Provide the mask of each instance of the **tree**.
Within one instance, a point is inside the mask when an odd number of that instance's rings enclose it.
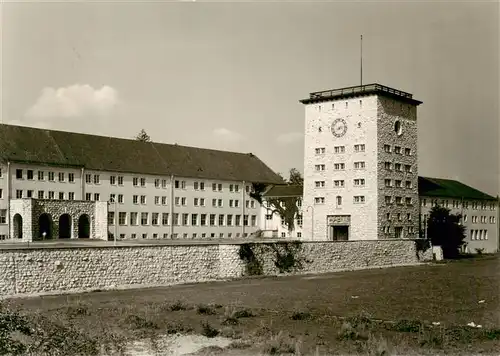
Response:
[[[295,220],[299,214],[298,203],[301,198],[300,196],[292,196],[288,197],[278,197],[265,199],[267,200],[268,206],[271,210],[271,214],[277,213],[284,221],[285,226],[287,226],[289,232],[293,232],[295,225]],[[303,177],[297,169],[293,168],[289,172],[289,179],[284,181],[290,186],[303,186]]]
[[[460,214],[450,214],[450,209],[438,205],[431,209],[427,225],[427,234],[433,245],[441,246],[444,258],[454,258],[458,257],[461,247],[466,243],[464,242],[465,236],[465,227],[460,224],[461,216]]]
[[[143,128],[141,130],[137,136],[136,135],[136,140],[144,142],[151,142],[151,138],[150,137]]]

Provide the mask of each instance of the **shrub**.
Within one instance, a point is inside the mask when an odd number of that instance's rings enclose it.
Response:
[[[214,307],[207,305],[198,305],[197,309],[197,313],[203,315],[212,315],[216,314],[216,311]]]
[[[207,337],[210,338],[217,337],[215,336],[219,335],[219,331],[213,327],[207,322],[202,322],[202,335]]]
[[[186,307],[183,302],[179,300],[180,301],[177,301],[173,304],[170,306],[170,310],[173,311],[182,311],[187,309],[187,305]]]

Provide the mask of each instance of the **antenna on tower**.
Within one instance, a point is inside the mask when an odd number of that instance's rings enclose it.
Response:
[[[360,59],[361,59],[360,64],[360,75],[361,87],[363,84],[363,45],[363,35],[361,35],[360,48],[361,52]]]

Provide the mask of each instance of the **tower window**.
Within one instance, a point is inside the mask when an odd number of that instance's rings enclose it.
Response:
[[[397,120],[394,125],[394,131],[395,131],[397,135],[401,135],[402,133],[402,126],[400,121],[398,120]]]

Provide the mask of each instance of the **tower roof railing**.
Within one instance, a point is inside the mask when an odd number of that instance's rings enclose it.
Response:
[[[385,92],[405,98],[412,99],[413,95],[409,93],[399,90],[378,84],[367,84],[369,85],[364,85],[347,87],[338,89],[334,89],[323,91],[314,92],[310,93],[310,99],[317,99],[334,97],[346,95],[361,94],[371,93],[375,91],[380,92]]]

